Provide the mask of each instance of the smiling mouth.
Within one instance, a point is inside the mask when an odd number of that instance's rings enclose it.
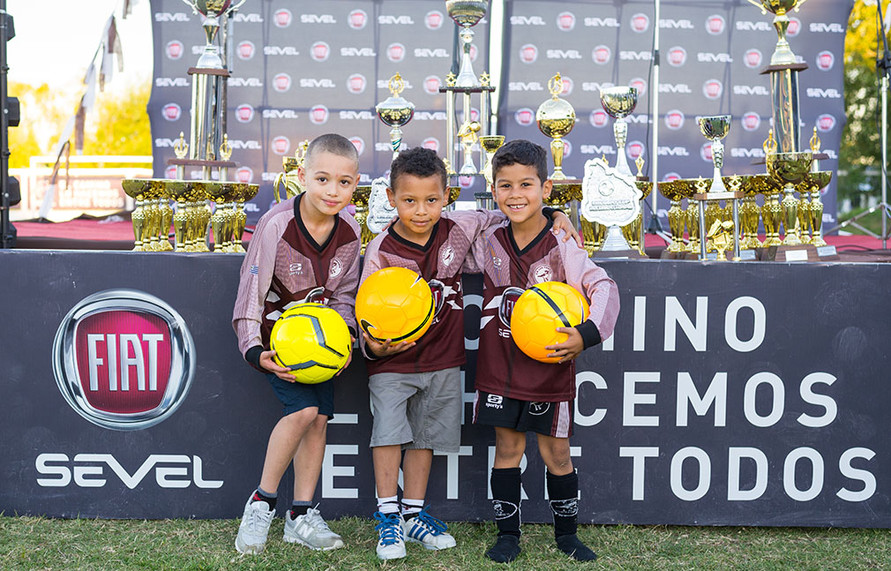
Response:
[[[507,207],[508,208],[512,210],[519,210],[523,209],[527,205],[523,204],[508,204]]]

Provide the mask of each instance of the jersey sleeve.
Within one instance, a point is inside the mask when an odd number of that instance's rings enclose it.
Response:
[[[596,265],[587,255],[586,251],[571,241],[567,243],[561,243],[567,283],[585,294],[590,306],[590,315],[588,320],[597,328],[601,341],[610,337],[613,333],[620,307],[618,287],[602,268]]]
[[[237,337],[240,352],[243,356],[251,347],[262,346],[261,326],[264,304],[272,282],[275,265],[276,246],[279,238],[277,225],[266,218],[261,218],[250,242],[240,270],[240,278],[236,301],[233,311],[232,323]]]
[[[356,232],[356,239],[342,246],[350,252],[348,255],[349,261],[343,277],[337,287],[332,293],[329,306],[340,314],[354,334],[358,337],[355,318],[355,303],[360,274],[360,255],[361,245],[360,230],[354,222],[351,226]]]
[[[360,285],[372,274],[382,267],[379,250],[381,242],[386,235],[386,231],[384,231],[369,243],[366,248],[361,276]],[[365,358],[374,360],[378,358],[368,350],[362,335],[363,330],[357,316],[356,321],[357,323],[358,343]]]

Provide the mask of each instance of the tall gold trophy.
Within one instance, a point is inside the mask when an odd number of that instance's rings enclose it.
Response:
[[[415,106],[400,95],[405,87],[405,83],[400,74],[397,73],[388,80],[388,87],[391,94],[387,99],[377,105],[375,109],[378,116],[382,122],[391,128],[390,133],[391,146],[393,150],[393,160],[398,156],[403,137],[402,127],[409,123],[413,117]]]
[[[568,178],[564,173],[562,167],[565,146],[562,139],[570,133],[575,125],[576,115],[573,106],[567,101],[559,97],[564,87],[562,76],[558,73],[549,80],[548,87],[552,97],[540,105],[536,114],[536,122],[541,132],[552,139],[550,147],[554,162],[554,171],[550,178],[555,181],[564,180]]]

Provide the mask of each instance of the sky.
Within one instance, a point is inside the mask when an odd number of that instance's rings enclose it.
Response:
[[[133,12],[125,19],[121,18],[122,0],[7,0],[7,12],[13,16],[16,36],[8,43],[8,81],[35,84],[46,83],[52,87],[76,87],[82,80],[100,42],[106,22],[113,11],[118,19],[118,31],[122,42],[124,73],[115,76],[109,87],[113,89],[137,82],[152,81],[152,36],[149,0],[132,0]]]

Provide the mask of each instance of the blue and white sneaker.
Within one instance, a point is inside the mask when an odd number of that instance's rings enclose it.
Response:
[[[376,512],[373,517],[379,522],[375,528],[379,534],[379,541],[376,548],[376,552],[379,559],[386,560],[404,558],[406,554],[405,542],[403,528],[404,522],[400,514],[396,513],[390,514],[384,514],[380,512]]]
[[[447,532],[447,527],[445,523],[427,513],[427,506],[417,514],[417,516],[402,522],[402,529],[408,541],[420,543],[428,550],[438,550],[451,548],[456,546],[456,541],[454,537]]]

